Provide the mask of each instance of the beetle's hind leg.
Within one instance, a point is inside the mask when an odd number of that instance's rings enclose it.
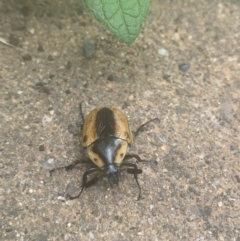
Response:
[[[138,134],[142,131],[145,126],[152,122],[157,120],[160,121],[158,117],[157,117],[155,118],[154,118],[141,125],[140,125],[136,131],[136,132],[133,133],[134,140],[136,138]]]
[[[134,178],[137,184],[139,191],[138,199],[136,200],[140,200],[142,196],[141,195],[141,187],[138,181],[138,175],[141,174],[142,174],[142,169],[138,169],[137,165],[133,163],[131,163],[125,162],[127,163],[122,163],[122,166],[131,167],[127,169],[127,173],[135,175],[134,176]]]

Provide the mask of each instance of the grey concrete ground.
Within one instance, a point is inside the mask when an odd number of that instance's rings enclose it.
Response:
[[[0,44],[0,189],[0,240],[32,240],[42,241],[79,240],[149,240],[240,241],[240,235],[240,97],[240,1],[214,0],[154,1],[151,6],[149,16],[138,39],[130,46],[121,43],[101,25],[97,23],[81,3],[74,1],[34,1],[6,1],[0,0],[0,36],[16,47]],[[92,187],[85,190],[80,198],[73,200],[65,199],[65,193],[80,189],[82,175],[88,167],[86,162],[69,171],[62,169],[49,174],[48,168],[64,166],[85,157],[79,141],[80,129],[79,102],[83,102],[85,114],[97,106],[118,106],[128,116],[132,131],[149,118],[160,117],[160,123],[151,123],[135,142],[129,152],[139,154],[147,162],[138,164],[144,173],[138,178],[142,188],[143,200],[137,201],[138,190],[132,176],[122,173],[120,186],[112,189],[105,178]],[[86,58],[83,48],[85,40],[93,40],[96,48],[92,59]]]

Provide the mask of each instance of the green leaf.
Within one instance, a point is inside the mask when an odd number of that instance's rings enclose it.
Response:
[[[101,23],[106,25],[109,29],[112,32],[120,39],[127,44],[131,44],[138,36],[141,29],[142,24],[145,20],[147,16],[150,2],[153,0],[84,0],[86,7],[90,9],[93,13],[96,19]]]

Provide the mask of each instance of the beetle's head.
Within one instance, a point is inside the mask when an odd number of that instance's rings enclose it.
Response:
[[[105,170],[106,175],[107,175],[108,180],[111,185],[115,185],[114,184],[118,185],[119,181],[119,176],[118,167],[114,165],[109,165]]]

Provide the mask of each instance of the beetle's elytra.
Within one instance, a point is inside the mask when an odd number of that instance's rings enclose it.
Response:
[[[80,196],[84,189],[93,185],[103,176],[107,176],[108,180],[111,185],[119,183],[119,173],[123,168],[127,169],[127,173],[132,174],[138,186],[139,190],[138,201],[141,196],[141,188],[138,181],[138,175],[142,173],[142,169],[139,169],[135,163],[127,162],[128,159],[134,158],[139,162],[143,160],[138,155],[134,154],[127,154],[128,149],[133,141],[133,137],[129,127],[128,120],[122,111],[117,108],[109,108],[105,107],[93,109],[86,117],[84,121],[82,106],[80,103],[80,109],[83,121],[81,141],[81,144],[86,151],[89,158],[95,165],[87,170],[83,175],[82,180],[82,188],[80,192],[75,198]],[[134,138],[146,124],[159,118],[155,118],[141,125],[136,132]],[[88,181],[88,175],[93,174],[93,173],[97,173],[92,179]]]
[[[116,108],[98,108],[91,111],[87,116],[84,122],[82,134],[82,138],[81,142],[83,147],[86,148],[88,156],[97,167],[97,171],[100,168],[107,176],[110,184],[118,184],[118,171],[121,164],[126,154],[128,147],[132,142],[132,136],[129,127],[127,119],[123,112]]]

